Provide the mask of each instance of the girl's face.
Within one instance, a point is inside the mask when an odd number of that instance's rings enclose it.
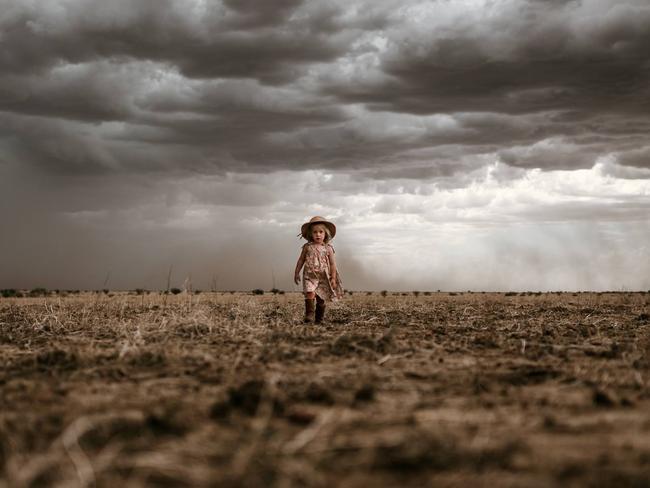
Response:
[[[311,228],[311,231],[312,241],[318,244],[322,244],[323,243],[326,236],[325,229],[320,225],[316,225]]]

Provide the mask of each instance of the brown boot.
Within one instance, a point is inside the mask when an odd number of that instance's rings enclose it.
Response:
[[[305,312],[304,323],[313,323],[315,319],[315,299],[305,299]]]
[[[326,305],[325,307],[325,301],[321,298],[317,296],[316,298],[315,319],[315,323],[318,324],[322,323],[324,317]]]

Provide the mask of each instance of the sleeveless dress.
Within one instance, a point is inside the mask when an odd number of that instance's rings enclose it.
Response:
[[[334,248],[329,244],[320,245],[310,242],[303,245],[303,248],[306,252],[303,273],[303,292],[314,292],[321,298],[326,301],[338,301],[343,295],[343,288],[340,274],[337,269],[336,287],[332,288],[330,281],[330,261],[328,251],[334,252]]]

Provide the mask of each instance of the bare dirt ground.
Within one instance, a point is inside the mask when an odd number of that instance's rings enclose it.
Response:
[[[328,310],[326,325],[302,325],[303,302],[299,295],[201,294],[192,296],[130,295],[126,294],[0,299],[0,486],[273,486],[277,487],[460,486],[650,486],[650,293],[573,293],[512,296],[479,293],[385,296],[356,293]]]

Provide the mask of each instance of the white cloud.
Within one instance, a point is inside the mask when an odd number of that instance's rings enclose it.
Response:
[[[214,238],[215,250],[226,243],[229,236],[256,236],[264,241],[265,229],[274,234],[273,245],[280,262],[289,263],[298,246],[296,238],[300,224],[312,215],[325,215],[337,223],[339,230],[335,243],[343,263],[364,270],[363,278],[350,276],[351,287],[376,289],[399,287],[405,289],[610,289],[620,287],[643,288],[649,286],[647,274],[639,273],[638,260],[644,254],[643,239],[650,235],[650,182],[646,180],[619,178],[603,171],[603,162],[587,170],[557,171],[524,170],[516,177],[501,181],[493,176],[508,169],[496,162],[475,173],[474,183],[466,187],[447,190],[435,189],[435,181],[419,182],[420,186],[431,185],[432,192],[418,193],[398,186],[389,194],[379,192],[377,183],[357,183],[356,191],[351,190],[354,182],[344,174],[315,171],[274,173],[269,175],[233,174],[210,178],[188,178],[159,188],[159,192],[174,194],[165,208],[156,210],[155,204],[112,214],[85,212],[78,215],[89,226],[93,218],[105,229],[128,221],[133,232],[141,223],[150,232],[192,233],[199,240]],[[344,193],[337,192],[337,182],[349,185]],[[250,197],[238,201],[237,195]]]

